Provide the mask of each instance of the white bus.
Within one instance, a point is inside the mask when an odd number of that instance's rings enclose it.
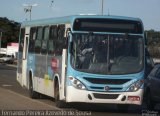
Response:
[[[129,104],[141,105],[143,98],[143,92],[145,65],[144,45],[145,43],[143,25],[141,20],[137,18],[124,17],[118,16],[102,16],[96,15],[92,16],[85,15],[81,16],[72,16],[25,22],[22,23],[19,44],[19,54],[17,74],[17,79],[21,85],[27,87],[31,98],[38,98],[40,93],[55,98],[56,106],[58,107],[62,107],[66,101],[68,103],[73,102],[98,103],[107,103],[120,104],[117,106],[128,108]]]

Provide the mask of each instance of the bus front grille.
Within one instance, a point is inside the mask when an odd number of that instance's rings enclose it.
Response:
[[[120,94],[105,94],[93,93],[93,96],[98,99],[117,99],[119,95]]]
[[[108,85],[106,84],[111,85],[120,85],[130,81],[132,79],[110,79],[98,78],[94,78],[84,77],[84,79],[91,83],[96,84],[104,84]]]
[[[116,91],[120,91],[124,88],[120,87],[119,88],[117,87],[113,87],[115,88],[111,87],[110,88],[109,90],[112,91],[112,90]],[[90,86],[91,89],[98,90],[104,90],[105,92],[104,87],[96,87]]]

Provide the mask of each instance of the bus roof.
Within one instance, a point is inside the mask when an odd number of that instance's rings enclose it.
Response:
[[[21,27],[26,27],[26,26],[30,27],[35,26],[45,25],[64,24],[69,23],[67,24],[72,24],[75,19],[78,18],[103,18],[114,19],[118,19],[127,20],[140,21],[140,22],[142,21],[138,18],[129,17],[121,16],[104,15],[72,15],[74,16],[69,16],[61,17],[53,18],[43,19],[30,21],[26,21],[22,22]]]

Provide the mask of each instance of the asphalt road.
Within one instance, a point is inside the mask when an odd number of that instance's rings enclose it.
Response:
[[[29,98],[28,91],[24,88],[22,88],[16,80],[16,67],[12,66],[9,66],[4,64],[0,64],[0,115],[4,115],[4,116],[14,112],[15,113],[20,113],[28,115],[34,114],[39,115],[47,115],[47,112],[49,116],[54,115],[59,115],[59,116],[63,115],[67,115],[74,116],[74,115],[81,116],[112,116],[110,115],[115,116],[141,116],[143,111],[142,111],[140,107],[132,106],[129,111],[123,112],[118,111],[115,105],[110,105],[98,104],[92,105],[94,104],[71,104],[67,107],[69,108],[61,109],[55,107],[54,100],[51,98],[45,96],[41,96],[41,99],[33,99]],[[10,111],[12,112],[8,112],[8,110]],[[153,112],[155,115],[156,113],[155,111],[155,113]],[[14,111],[16,110],[17,112]]]

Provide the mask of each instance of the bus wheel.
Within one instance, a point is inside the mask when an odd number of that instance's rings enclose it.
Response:
[[[123,112],[127,112],[129,108],[129,105],[127,104],[117,104],[117,107],[118,111]]]
[[[56,107],[61,108],[62,108],[66,107],[66,103],[64,101],[60,100],[59,89],[59,85],[60,84],[56,83],[55,88],[55,103]]]
[[[29,96],[34,99],[36,99],[40,98],[40,94],[36,92],[33,90],[33,86],[32,79],[30,79],[29,84]]]

